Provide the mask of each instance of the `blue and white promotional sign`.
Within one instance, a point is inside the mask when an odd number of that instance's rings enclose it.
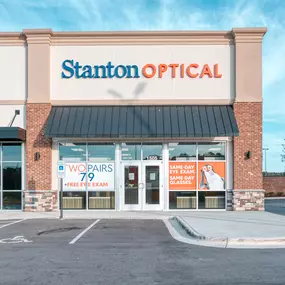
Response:
[[[62,161],[58,161],[57,168],[57,177],[59,178],[63,178],[65,177],[66,169],[65,163]]]

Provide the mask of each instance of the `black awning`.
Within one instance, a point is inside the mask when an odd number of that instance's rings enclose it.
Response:
[[[23,129],[19,127],[0,127],[0,140],[3,141],[25,141],[26,137],[26,130]]]
[[[51,111],[49,117],[45,134],[49,137],[55,137],[59,138],[63,137],[78,138],[115,138],[119,139],[128,138],[181,138],[204,137],[222,137],[226,136],[230,137],[239,135],[238,128],[232,106],[207,106],[196,106],[192,105],[188,106],[172,106],[53,106]]]

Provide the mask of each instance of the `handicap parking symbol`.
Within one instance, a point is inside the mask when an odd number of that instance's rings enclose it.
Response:
[[[30,241],[24,238],[24,236],[17,236],[13,238],[0,239],[0,244],[8,244],[23,243],[30,243],[33,241]]]

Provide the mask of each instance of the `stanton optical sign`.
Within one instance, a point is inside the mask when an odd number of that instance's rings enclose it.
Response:
[[[134,65],[121,65],[123,64],[116,65],[109,61],[104,65],[83,65],[76,61],[68,59],[62,62],[62,68],[61,77],[65,79],[69,79],[73,78],[78,79],[85,79],[128,78],[139,78],[143,77],[148,79],[155,78],[163,78],[165,74],[170,74],[172,78],[222,78],[222,73],[220,72],[218,64],[210,64],[202,63],[204,64],[191,63],[187,64],[183,63],[155,64],[146,64],[142,66]]]

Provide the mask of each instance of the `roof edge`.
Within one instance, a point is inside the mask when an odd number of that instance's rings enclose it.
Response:
[[[152,31],[71,31],[54,31],[51,29],[23,29],[22,32],[0,32],[0,45],[23,45],[33,43],[44,43],[52,45],[126,45],[130,44],[135,45],[160,44],[176,45],[181,44],[187,45],[232,44],[238,41],[235,39],[242,37],[242,39],[258,41],[262,38],[267,31],[267,27],[263,27],[259,28],[234,28],[231,30],[172,30],[164,31],[160,30]]]

